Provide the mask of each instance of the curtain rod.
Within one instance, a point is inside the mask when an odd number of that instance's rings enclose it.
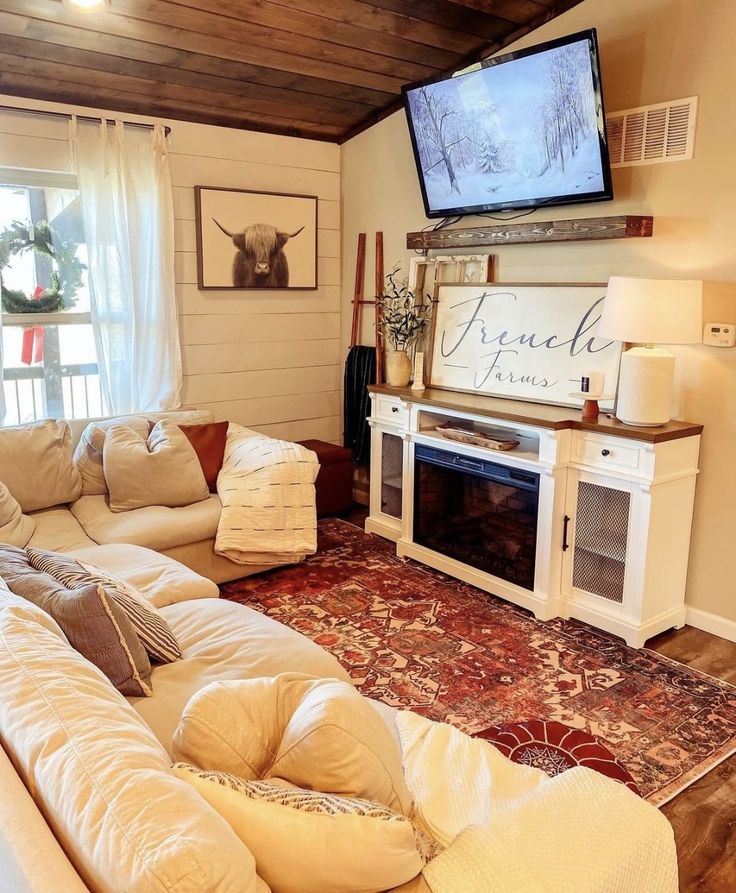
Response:
[[[47,116],[67,119],[71,120],[73,114],[47,110],[5,105],[0,105],[0,112],[15,112],[25,114]],[[101,123],[103,118],[99,116],[94,116],[76,115],[78,121],[82,121],[96,123]],[[153,130],[154,125],[141,122],[135,122],[123,121],[125,126],[142,128]],[[166,137],[170,134],[171,129],[168,125],[164,127]],[[115,119],[105,117],[104,121],[111,121]]]

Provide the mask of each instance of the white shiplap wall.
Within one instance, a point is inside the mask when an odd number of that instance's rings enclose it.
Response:
[[[313,437],[338,442],[341,434],[340,261],[340,150],[335,144],[172,121],[170,156],[174,191],[177,295],[184,376],[183,403],[188,406],[208,407],[214,414],[289,440]],[[318,290],[289,292],[199,291],[197,287],[194,185],[205,185],[318,195],[319,199]],[[0,111],[0,166],[56,170],[69,170],[66,121]],[[34,107],[66,111],[73,109],[49,103],[33,103]],[[30,105],[9,97],[0,97],[0,104]],[[140,116],[119,116],[140,121]]]

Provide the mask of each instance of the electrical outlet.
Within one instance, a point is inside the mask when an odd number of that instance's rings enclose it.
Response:
[[[720,347],[732,347],[736,346],[736,324],[732,323],[707,323],[704,328],[703,343],[706,345]]]

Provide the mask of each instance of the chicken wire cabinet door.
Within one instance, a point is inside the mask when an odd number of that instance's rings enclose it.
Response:
[[[381,512],[400,522],[402,515],[402,496],[403,488],[402,484],[403,470],[403,440],[400,436],[386,432],[381,432]]]
[[[564,521],[565,583],[566,595],[592,597],[599,608],[619,614],[625,601],[628,571],[632,560],[630,537],[632,513],[632,488],[630,483],[572,471],[569,475],[567,511]]]
[[[572,582],[573,588],[582,590],[619,604],[623,603],[631,497],[631,492],[580,479],[577,488],[574,541]]]
[[[404,437],[396,431],[375,426],[372,430],[371,455],[370,507],[370,516],[366,523],[366,530],[380,534],[394,540],[401,534],[402,516],[404,453]]]

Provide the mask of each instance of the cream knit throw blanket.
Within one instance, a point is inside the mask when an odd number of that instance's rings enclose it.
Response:
[[[239,564],[275,565],[295,563],[317,550],[317,530],[314,482],[320,469],[316,454],[297,444],[272,438],[232,423],[229,428],[223,465],[217,484],[218,494],[222,503],[222,511],[216,536],[215,552]]]
[[[486,741],[473,739],[447,724],[435,723],[410,712],[399,712],[397,718],[407,782],[416,802],[416,822],[448,847],[425,867],[423,875],[433,893],[629,893],[678,893],[676,850],[671,826],[661,813],[622,785],[582,766],[549,779],[542,771],[510,762]]]

